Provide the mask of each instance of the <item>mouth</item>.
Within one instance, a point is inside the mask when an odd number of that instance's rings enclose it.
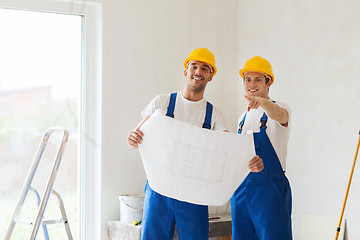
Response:
[[[204,80],[204,78],[200,76],[193,76],[192,79],[196,82],[200,82]]]
[[[255,93],[259,90],[257,89],[248,89],[248,92],[251,93]]]

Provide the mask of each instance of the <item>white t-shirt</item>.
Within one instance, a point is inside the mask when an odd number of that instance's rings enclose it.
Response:
[[[287,145],[289,137],[290,131],[290,126],[291,114],[289,106],[282,102],[276,101],[277,105],[287,110],[289,114],[288,126],[284,127],[278,122],[268,117],[266,125],[266,132],[273,146],[281,164],[284,171],[286,170]],[[247,113],[244,125],[242,130],[242,134],[260,132],[260,124],[261,126],[260,120],[263,115],[264,110],[261,106],[257,109],[252,109]],[[244,117],[245,111],[240,117],[238,123],[240,123]]]
[[[206,108],[207,100],[204,98],[198,101],[190,101],[184,98],[180,90],[177,94],[174,111],[174,118],[191,124],[197,126],[202,127],[205,119]],[[166,114],[170,99],[170,94],[162,94],[155,97],[141,113],[142,117],[149,116],[155,112],[158,108],[165,116]],[[219,110],[213,106],[213,111],[211,121],[211,130],[220,130],[220,131],[228,129],[226,121],[223,114]]]

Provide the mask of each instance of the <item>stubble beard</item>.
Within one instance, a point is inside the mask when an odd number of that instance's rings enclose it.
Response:
[[[190,89],[191,89],[193,93],[197,94],[203,91],[204,91],[204,90],[206,86],[206,84],[203,84],[199,86],[194,86],[190,85]]]

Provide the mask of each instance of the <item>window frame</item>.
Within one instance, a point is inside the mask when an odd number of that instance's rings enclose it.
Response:
[[[82,72],[81,83],[80,106],[79,114],[80,118],[79,127],[79,170],[78,174],[79,178],[79,187],[78,185],[79,197],[78,203],[79,209],[79,233],[80,239],[101,239],[101,155],[102,143],[101,132],[102,106],[101,102],[102,84],[102,24],[102,4],[98,2],[81,2],[54,0],[55,1],[43,0],[0,0],[0,8],[18,10],[32,11],[63,14],[77,15],[82,16]]]

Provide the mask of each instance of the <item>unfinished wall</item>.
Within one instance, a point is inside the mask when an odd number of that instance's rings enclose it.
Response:
[[[339,217],[354,156],[358,137],[360,112],[360,83],[359,79],[360,59],[360,14],[360,1],[295,1],[278,0],[274,1],[239,1],[239,33],[238,42],[240,66],[244,64],[246,59],[255,55],[260,55],[271,60],[275,74],[275,82],[270,90],[270,96],[288,103],[292,110],[292,128],[289,147],[287,174],[293,188],[293,216],[294,238],[299,239],[303,213],[307,212],[325,216]],[[358,239],[360,229],[356,226],[360,225],[360,181],[360,170],[356,167],[344,218],[348,219],[347,234],[349,240]],[[334,235],[337,226],[333,226]]]

